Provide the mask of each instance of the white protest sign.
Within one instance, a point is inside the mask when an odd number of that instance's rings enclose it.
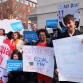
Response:
[[[10,19],[3,19],[5,20],[1,20],[0,23],[0,28],[4,29],[7,34],[9,31],[13,31],[13,32],[17,31],[21,30],[19,31],[23,30],[23,26],[21,21],[19,20],[14,19],[8,20]]]
[[[80,36],[75,36],[61,39],[55,40],[53,42],[54,48],[56,59],[58,69],[59,73],[59,81],[67,81],[78,82],[82,82],[83,83],[83,65],[82,67],[83,61],[83,43],[80,41],[83,39],[83,35],[78,35]]]
[[[54,66],[54,52],[53,48],[46,47],[32,46],[24,46],[23,49],[23,71],[32,72],[37,72],[45,75],[53,78]]]
[[[4,36],[0,36],[0,45],[2,45],[3,41],[5,38]]]
[[[6,19],[2,20],[0,22],[0,28],[4,29],[7,34],[9,31],[13,31],[12,27],[10,25],[10,20]]]
[[[3,82],[5,83],[9,80],[7,80],[7,76],[8,72],[6,70],[7,65],[7,61],[9,58],[11,51],[10,47],[6,44],[4,43],[3,42],[1,46],[0,44],[0,77],[2,77]],[[3,79],[4,79],[5,80],[3,80]]]
[[[68,14],[72,14],[77,22],[78,20],[79,22],[79,5],[81,4],[74,2],[67,2],[63,3],[59,3],[57,9],[58,7],[58,18],[59,22],[63,22],[63,17]]]

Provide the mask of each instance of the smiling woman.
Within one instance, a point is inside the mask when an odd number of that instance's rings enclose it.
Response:
[[[76,29],[76,25],[75,25],[75,19],[74,19],[74,16],[70,14],[66,15],[63,20],[64,20],[64,24],[65,24],[66,28],[67,29],[66,32],[62,33],[59,35],[59,38],[66,38],[66,37],[72,37],[73,38],[72,36],[80,35],[83,34],[83,33],[80,32],[79,30]],[[71,82],[71,80],[68,80],[68,81],[61,81],[59,83],[76,83],[76,82]],[[70,54],[70,51],[69,52],[67,52],[66,56],[72,55]],[[68,61],[66,61],[67,64],[71,64]],[[65,50],[63,50],[63,54],[65,52]],[[76,44],[80,42],[73,42],[76,43]],[[55,70],[55,74],[57,74]],[[67,48],[67,45],[65,46]],[[72,49],[73,46],[70,49]],[[70,65],[67,66],[70,67]],[[71,62],[72,64],[73,62]],[[61,48],[61,45],[60,45]],[[65,43],[64,44],[65,45]],[[70,60],[70,58],[69,59]],[[71,76],[72,77],[72,75]],[[62,41],[62,40],[61,41]],[[68,40],[67,40],[68,41]],[[72,41],[71,41],[72,42]],[[81,42],[81,41],[80,41]],[[78,50],[77,50],[78,51]],[[75,53],[74,53],[75,54]],[[64,57],[64,56],[63,57]],[[56,70],[56,69],[55,69]],[[74,72],[73,72],[74,73]]]

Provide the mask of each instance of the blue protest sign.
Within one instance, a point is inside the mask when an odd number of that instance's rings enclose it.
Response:
[[[46,28],[57,28],[58,26],[58,20],[57,19],[53,19],[51,20],[46,20]]]
[[[7,60],[7,66],[8,64],[7,71],[22,71],[22,64],[23,66],[22,60]]]
[[[37,41],[38,40],[38,36],[36,32],[34,31],[25,31],[23,33],[24,35],[24,39],[29,41],[29,43],[32,43],[32,39],[33,40]]]
[[[13,30],[16,31],[22,30],[24,28],[21,21],[13,23],[10,24]]]

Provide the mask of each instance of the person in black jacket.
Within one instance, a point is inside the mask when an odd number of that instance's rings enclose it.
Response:
[[[69,14],[65,16],[63,20],[66,27],[66,31],[65,32],[60,34],[58,39],[61,38],[70,37],[78,35],[79,35],[83,34],[78,30],[77,31],[75,21],[73,15]],[[62,83],[73,83],[75,82],[64,81],[59,82]],[[57,70],[57,72],[58,72],[58,71]],[[56,72],[55,71],[55,73],[56,73]]]
[[[66,26],[62,23],[64,22],[59,22],[59,24],[62,30],[61,30],[63,34],[66,30]],[[80,18],[79,21],[75,21],[76,29],[78,29],[80,22]]]
[[[27,78],[23,75],[23,71],[11,71],[8,75],[8,83],[27,83]],[[18,50],[14,50],[11,55],[11,60],[22,60],[22,55]]]
[[[65,16],[63,20],[67,30],[63,33],[59,35],[59,38],[71,37],[72,36],[81,35],[83,33],[81,32],[80,31],[75,28],[77,28],[76,25],[73,15],[69,14]]]

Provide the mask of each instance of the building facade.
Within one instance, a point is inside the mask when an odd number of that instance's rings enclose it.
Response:
[[[16,18],[20,20],[24,23],[28,22],[28,17],[27,19],[28,16],[36,6],[38,4],[29,0],[1,0],[0,3],[0,19],[12,19]]]
[[[80,15],[80,25],[82,32],[83,30],[83,0],[38,0],[37,5],[38,3],[36,12],[31,14],[29,18],[31,19],[32,18],[37,17],[37,21],[36,19],[38,26],[38,28],[45,28],[46,24],[46,20],[51,19],[57,19],[57,6],[59,3],[70,2],[79,2],[80,4],[80,9],[79,7],[80,13],[79,17]]]

